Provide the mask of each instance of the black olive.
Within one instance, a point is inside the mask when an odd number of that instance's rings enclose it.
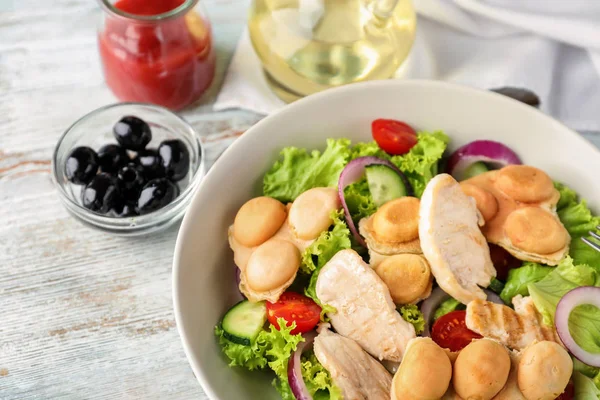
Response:
[[[118,187],[117,178],[105,173],[100,173],[91,180],[86,186],[82,192],[82,202],[84,207],[98,213],[106,214],[121,201],[120,192]]]
[[[126,149],[136,151],[143,150],[152,138],[151,130],[148,124],[140,118],[133,116],[125,116],[114,125],[113,132],[116,139],[119,144]]]
[[[539,97],[533,92],[529,90],[523,88],[509,87],[503,87],[490,90],[514,99],[534,107],[539,107],[540,103]]]
[[[158,152],[162,160],[163,165],[165,169],[167,177],[175,181],[178,181],[184,178],[188,173],[190,162],[190,157],[188,149],[181,140],[168,140],[162,142],[158,148]]]
[[[129,157],[126,150],[122,147],[116,144],[108,144],[100,148],[98,152],[100,171],[108,173],[116,173],[119,169],[130,161]]]
[[[146,149],[137,153],[137,156],[134,158],[134,162],[142,166],[144,170],[144,174],[147,180],[153,180],[151,179],[161,178],[166,176],[165,171],[162,160],[157,150],[153,149]]]
[[[73,183],[83,185],[89,183],[96,174],[98,169],[98,162],[99,164],[98,156],[94,150],[88,147],[82,146],[83,147],[78,147],[72,150],[67,159],[65,165],[65,173],[68,180]]]
[[[141,214],[146,214],[159,209],[167,205],[175,199],[179,194],[179,189],[176,184],[165,178],[160,178],[150,181],[145,185],[140,193],[137,205],[138,212]]]
[[[130,163],[120,168],[117,174],[118,183],[123,199],[127,202],[136,202],[139,196],[139,194],[146,181],[144,174],[144,169],[140,164]]]
[[[113,209],[113,211],[116,217],[128,217],[135,216],[139,215],[136,210],[136,208],[135,204],[134,204],[126,202],[125,203],[117,204]]]

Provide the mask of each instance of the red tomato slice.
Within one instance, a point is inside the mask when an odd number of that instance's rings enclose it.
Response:
[[[470,343],[474,339],[482,338],[482,336],[468,329],[465,322],[466,314],[466,310],[458,310],[449,313],[441,317],[434,322],[431,333],[432,339],[434,341],[441,347],[450,349],[452,351],[460,351]]]
[[[416,133],[413,128],[403,122],[389,119],[377,119],[372,122],[372,136],[382,150],[392,155],[399,155],[407,153],[417,142],[417,138]]]
[[[574,400],[575,398],[575,392],[574,385],[572,381],[569,381],[569,382],[563,393],[556,398],[556,400]]]
[[[277,319],[282,317],[287,322],[286,326],[290,326],[295,321],[296,327],[290,332],[293,334],[308,332],[314,329],[320,319],[321,307],[311,299],[301,294],[293,292],[284,292],[276,303],[266,302],[267,312],[267,318],[271,324],[278,328]]]
[[[502,247],[489,243],[490,255],[494,266],[497,272],[497,279],[504,281],[507,279],[509,270],[520,267],[522,265],[522,261],[518,260],[504,249]]]

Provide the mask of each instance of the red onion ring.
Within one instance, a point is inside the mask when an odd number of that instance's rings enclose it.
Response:
[[[483,289],[487,296],[487,301],[498,304],[503,305],[505,305],[504,301],[501,299],[499,295],[492,291],[488,289]]]
[[[311,349],[315,338],[317,334],[314,330],[313,331],[303,334],[305,341],[299,343],[295,351],[290,358],[288,364],[288,382],[292,392],[296,399],[297,400],[313,400],[313,399],[308,390],[302,376],[301,361],[301,356],[303,352]]]
[[[464,174],[468,167],[477,162],[484,162],[493,166],[499,168],[512,164],[522,164],[521,160],[513,150],[501,143],[489,140],[476,140],[465,145],[456,150],[450,157],[446,169],[458,182],[464,178]]]
[[[401,178],[408,192],[407,195],[412,195],[412,188],[404,174],[391,162],[374,156],[367,156],[354,159],[347,164],[341,173],[338,183],[338,195],[344,209],[345,214],[345,218],[350,230],[355,238],[363,247],[367,247],[366,243],[359,233],[353,221],[344,196],[344,189],[349,185],[357,181],[364,175],[365,167],[369,165],[385,165],[396,171]]]
[[[585,364],[595,367],[600,367],[600,353],[592,353],[587,351],[577,344],[571,334],[568,325],[569,317],[572,311],[578,306],[586,304],[592,305],[600,308],[600,287],[588,286],[583,286],[574,289],[568,292],[562,297],[557,306],[555,316],[555,325],[558,335],[565,346],[573,356]]]

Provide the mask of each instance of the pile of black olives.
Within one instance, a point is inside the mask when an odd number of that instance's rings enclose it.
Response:
[[[146,147],[152,139],[151,127],[143,120],[134,116],[125,116],[114,125],[113,132],[118,144],[108,144],[95,151],[89,147],[78,147],[72,150],[67,159],[65,166],[65,173],[68,180],[76,185],[86,185],[82,191],[82,203],[85,208],[98,213],[121,217],[126,217],[146,214],[164,207],[175,199],[181,192],[176,182],[182,180],[188,173],[190,162],[190,155],[184,143],[179,140],[165,140],[155,149]]]

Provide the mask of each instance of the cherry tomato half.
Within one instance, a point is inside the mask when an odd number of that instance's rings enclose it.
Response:
[[[572,381],[569,381],[568,385],[566,387],[564,392],[555,399],[557,400],[574,400],[575,398],[575,392],[574,385]]]
[[[470,330],[466,326],[466,310],[458,310],[449,313],[437,319],[433,324],[431,333],[432,339],[435,342],[441,347],[450,349],[452,351],[460,351],[470,343],[474,339],[482,338],[482,336]]]
[[[308,332],[314,329],[320,319],[321,307],[311,299],[301,294],[293,292],[284,292],[276,303],[266,302],[267,312],[267,318],[271,324],[278,328],[277,319],[282,318],[286,320],[288,327],[295,321],[296,327],[290,332],[293,334]]]
[[[372,136],[382,150],[391,155],[399,155],[407,153],[417,142],[417,138],[415,130],[405,123],[400,121],[388,119],[377,119],[372,122]]]
[[[497,272],[497,279],[504,281],[507,279],[509,270],[520,267],[522,265],[522,261],[518,260],[504,249],[502,247],[489,243],[490,255],[494,266]]]

